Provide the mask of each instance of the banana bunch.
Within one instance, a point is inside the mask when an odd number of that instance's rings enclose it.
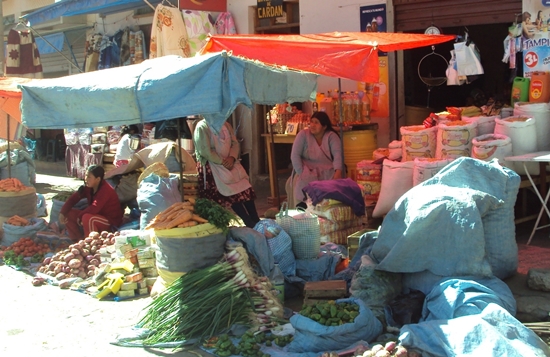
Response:
[[[476,106],[469,106],[467,107],[462,107],[462,111],[461,114],[462,116],[471,117],[480,116],[483,114],[481,108],[480,108]]]

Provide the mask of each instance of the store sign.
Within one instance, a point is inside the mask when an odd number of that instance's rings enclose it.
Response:
[[[202,11],[223,12],[227,11],[227,0],[179,0],[179,8],[183,10],[197,10]]]
[[[283,0],[257,0],[257,13],[258,19],[274,18],[283,16]]]
[[[550,0],[543,0],[542,2],[534,0],[523,0],[523,12],[531,15],[530,24],[526,27],[519,23],[515,25],[519,34],[521,34],[521,43],[519,37],[513,44],[515,48],[521,47],[523,50],[523,77],[530,78],[534,72],[545,72],[550,71],[550,11],[548,8],[550,4]],[[509,44],[507,51],[511,51]]]

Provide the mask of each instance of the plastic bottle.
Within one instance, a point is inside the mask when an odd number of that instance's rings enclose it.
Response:
[[[278,297],[282,304],[284,301],[284,276],[277,263],[275,263],[274,268],[271,273],[269,278],[273,286],[273,293]]]
[[[339,93],[338,89],[333,90],[332,99],[333,108],[334,112],[333,125],[337,125],[340,121],[340,114],[339,97]]]
[[[362,111],[361,109],[362,115],[362,120],[366,123],[370,123],[371,117],[371,105],[370,98],[367,92],[366,91],[362,92],[364,93],[362,99]]]

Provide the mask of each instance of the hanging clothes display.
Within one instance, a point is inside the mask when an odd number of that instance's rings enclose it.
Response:
[[[84,72],[96,71],[98,68],[99,59],[100,55],[100,48],[103,36],[103,35],[97,33],[93,33],[88,36],[86,42],[85,49]]]
[[[103,36],[103,38],[100,47],[100,61],[99,59],[98,69],[104,69],[116,67],[120,67],[122,65],[121,56],[121,52],[124,30],[119,30],[112,36]]]
[[[218,15],[218,16],[215,23],[215,26],[217,30],[217,34],[222,35],[230,35],[237,34],[237,33],[234,21],[232,16],[230,12],[223,12]]]
[[[189,39],[182,14],[178,8],[165,6],[159,4],[156,8],[153,20],[150,49],[150,59],[168,55],[178,55],[182,57],[190,57],[191,53],[189,45]]]
[[[39,54],[34,37],[30,30],[25,30],[19,31],[11,29],[8,35],[8,38],[6,50],[6,65],[5,72],[6,76],[13,76],[31,78],[43,78],[43,71]]]
[[[125,29],[122,37],[121,52],[121,59],[122,65],[138,64],[144,61],[147,57],[147,52],[145,42],[144,34],[142,30],[136,31],[131,31],[129,28]]]
[[[183,10],[183,17],[187,33],[189,39],[190,55],[193,56],[205,45],[209,34],[215,35],[217,32],[214,26],[214,20],[209,12],[189,10]]]

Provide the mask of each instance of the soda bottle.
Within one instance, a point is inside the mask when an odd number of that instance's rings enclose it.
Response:
[[[281,303],[284,303],[284,276],[282,272],[279,267],[278,263],[274,263],[274,268],[271,273],[269,278],[273,286],[273,291],[272,289],[273,294],[277,296]]]

